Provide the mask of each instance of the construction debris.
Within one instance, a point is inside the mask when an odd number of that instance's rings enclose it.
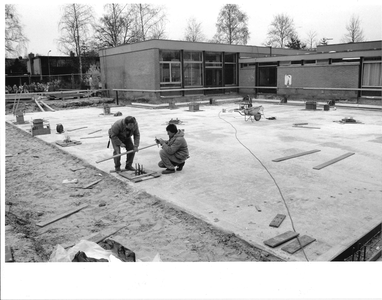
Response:
[[[346,117],[344,118],[339,121],[332,121],[335,122],[343,124],[363,124],[363,123],[354,119],[352,118],[354,117]]]

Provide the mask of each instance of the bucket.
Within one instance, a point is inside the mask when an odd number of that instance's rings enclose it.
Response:
[[[306,109],[309,110],[316,110],[316,102],[314,101],[307,101],[306,104]]]
[[[110,107],[109,106],[105,106],[104,109],[104,114],[106,115],[110,114]]]
[[[24,119],[24,115],[22,114],[17,114],[16,117],[16,122],[19,124],[23,124],[25,123]]]
[[[324,111],[329,111],[330,106],[328,105],[330,104],[326,104],[325,106],[324,104]]]
[[[43,128],[43,119],[34,119],[33,122],[33,124],[36,129]]]

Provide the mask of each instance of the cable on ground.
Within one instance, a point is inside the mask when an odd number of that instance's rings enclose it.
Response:
[[[274,182],[276,186],[283,201],[285,207],[289,216],[292,226],[294,232],[298,232],[295,229],[293,220],[287,204],[285,199],[279,186],[275,179],[270,172],[257,156],[247,147],[241,142],[237,136],[237,130],[231,123],[220,116],[220,112],[219,110],[218,116],[219,118],[229,124],[235,131],[235,137],[240,144],[251,153],[251,154],[263,167],[272,179]],[[297,238],[306,260],[309,261],[299,239]]]

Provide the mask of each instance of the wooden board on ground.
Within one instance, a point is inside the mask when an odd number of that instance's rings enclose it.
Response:
[[[82,129],[87,128],[86,125],[85,127],[81,127],[73,129],[67,130],[69,132]]]
[[[101,131],[103,130],[101,129],[88,133],[88,135]]]
[[[279,162],[281,161],[290,159],[306,155],[321,151],[322,150],[313,150],[309,151],[303,152],[288,156],[272,160],[274,162]]]
[[[117,227],[104,230],[100,232],[92,234],[89,236],[81,239],[84,240],[85,240],[93,242],[98,243],[102,241],[107,238],[113,234],[114,234],[127,226],[128,225],[122,225]],[[74,242],[70,242],[63,245],[61,246],[66,249],[75,245],[75,243]]]
[[[102,179],[98,179],[100,180],[97,180],[83,187],[83,189],[85,189],[89,188],[98,183],[101,181],[102,181]]]
[[[297,128],[301,128],[316,129],[320,129],[320,127],[305,126],[295,125],[291,126]]]
[[[56,141],[55,143],[60,146],[65,147],[74,146],[82,144],[82,142],[81,141],[77,141],[73,140],[69,142],[60,141]]]
[[[302,235],[304,236],[299,237],[295,240],[281,248],[282,250],[287,252],[291,254],[293,254],[299,250],[303,248],[316,240],[316,239],[310,237],[306,235]]]
[[[300,234],[293,231],[288,231],[284,233],[272,238],[265,241],[264,240],[264,244],[268,246],[273,248],[278,246],[298,236]]]
[[[350,152],[348,153],[343,155],[329,161],[319,165],[315,167],[312,168],[318,170],[319,170],[337,162],[346,158],[355,154],[355,153]]]
[[[145,174],[137,175],[135,175],[132,171],[131,173],[127,173],[117,172],[119,175],[135,183],[150,179],[157,178],[161,176],[161,173],[154,171],[149,170],[145,170]]]
[[[118,171],[112,170],[108,171],[111,173],[127,172],[128,172],[128,170],[122,169],[121,170],[117,172]]]
[[[74,172],[80,170],[85,169],[87,168],[83,166],[81,167],[75,168],[74,167],[72,168],[71,166],[70,170]]]
[[[88,205],[89,204],[84,204],[74,209],[67,211],[49,219],[38,223],[36,225],[40,227],[43,227],[56,221],[66,217],[83,209],[87,207]]]
[[[276,228],[280,226],[280,225],[286,217],[285,215],[281,214],[277,214],[276,216],[269,225],[269,226],[273,227],[277,227]]]

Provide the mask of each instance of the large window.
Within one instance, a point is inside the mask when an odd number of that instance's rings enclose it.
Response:
[[[382,87],[382,62],[380,61],[365,61],[363,64],[362,84],[362,88],[370,89],[371,88],[377,88],[377,89]],[[379,91],[362,91],[362,96],[366,96],[381,97],[381,92]]]
[[[176,51],[162,50],[160,53],[160,83],[163,84],[173,85],[174,84],[181,84],[181,68],[180,55],[180,51]]]
[[[185,87],[196,86],[202,86],[202,75],[203,71],[202,66],[202,52],[186,52],[185,50],[184,55],[184,85]]]
[[[382,67],[381,69],[382,63],[377,61],[375,62],[364,62],[363,67],[363,77],[362,86],[367,87],[381,87],[382,85]]]
[[[237,81],[237,73],[236,54],[234,53],[225,53],[225,60],[224,58],[225,64],[224,71],[225,75],[224,80],[225,85],[236,85]]]

